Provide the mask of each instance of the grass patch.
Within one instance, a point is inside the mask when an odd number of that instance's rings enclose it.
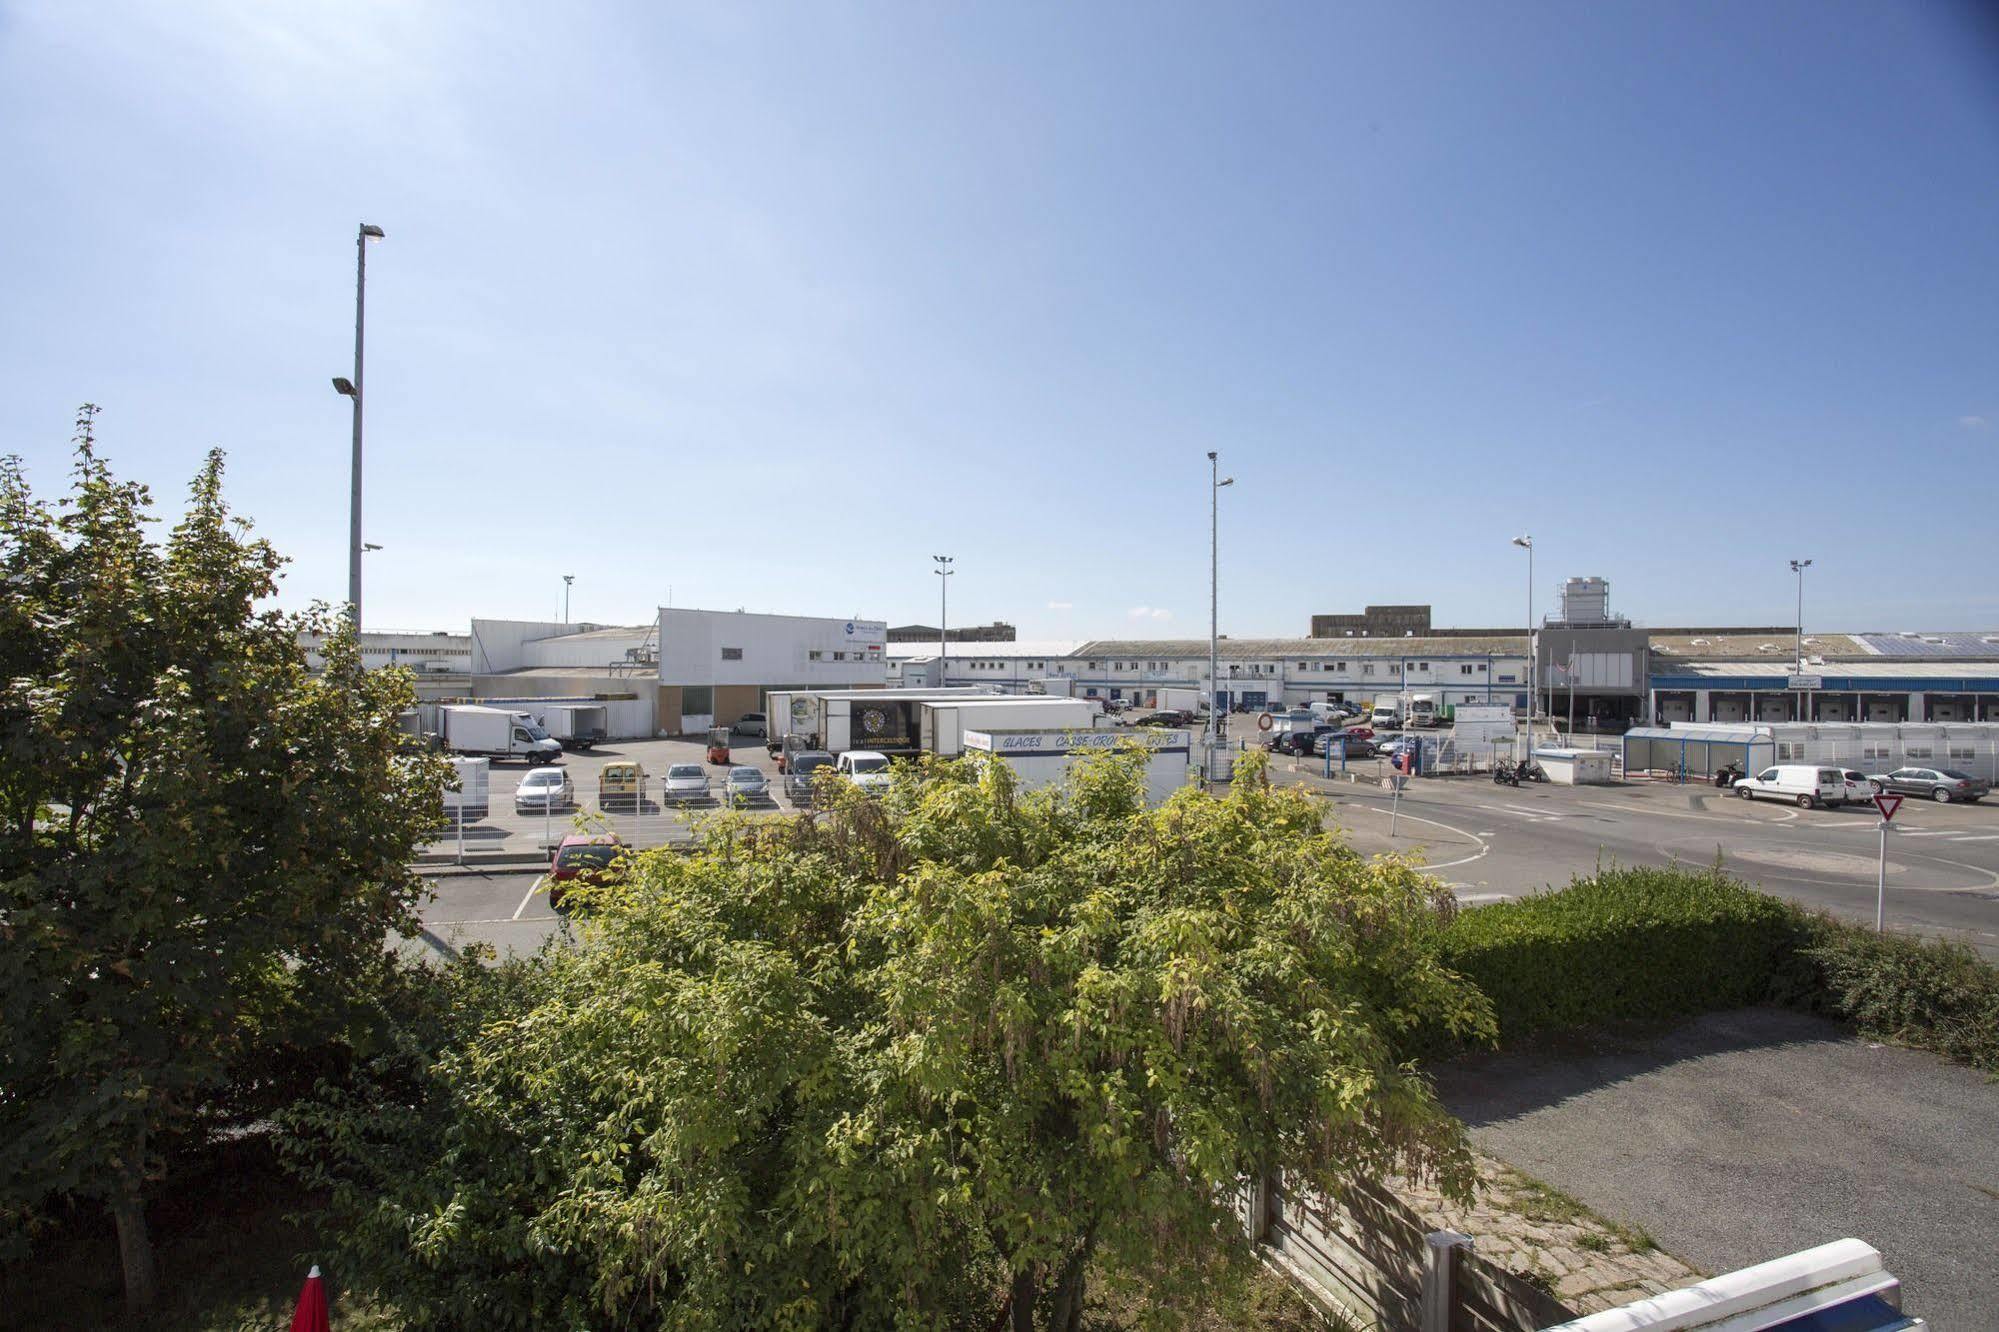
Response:
[[[1656,1241],[1642,1226],[1631,1226],[1601,1215],[1569,1193],[1515,1168],[1503,1167],[1497,1188],[1486,1195],[1493,1204],[1535,1223],[1572,1226],[1581,1232],[1573,1239],[1576,1246],[1592,1252],[1609,1253],[1618,1244],[1631,1253],[1648,1253],[1658,1248]]]
[[[28,1260],[0,1273],[0,1303],[7,1325],[43,1329],[109,1329],[122,1332],[260,1332],[287,1327],[305,1274],[315,1261],[325,1266],[327,1247],[316,1233],[286,1218],[310,1200],[282,1173],[266,1140],[249,1138],[221,1145],[171,1178],[168,1194],[149,1209],[160,1287],[157,1307],[144,1317],[127,1316],[114,1229],[103,1209],[80,1204],[57,1218],[53,1227],[39,1237]],[[344,1332],[394,1332],[403,1322],[369,1299],[341,1290],[328,1268],[333,1324]]]

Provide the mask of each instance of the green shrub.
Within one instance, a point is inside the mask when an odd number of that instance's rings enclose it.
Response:
[[[1617,868],[1573,881],[1568,888],[1463,912],[1440,936],[1440,961],[1475,984],[1492,1000],[1503,1041],[1542,1029],[1622,1019],[1655,1019],[1762,1002],[1770,996],[1773,977],[1796,936],[1796,914],[1782,903],[1715,871],[1684,868]]]
[[[1989,1072],[1999,1073],[1999,969],[1963,945],[1892,934],[1878,935],[1867,928],[1800,912],[1795,920],[1796,942],[1784,974],[1784,1001],[1851,1022],[1867,1035],[1929,1050]]]

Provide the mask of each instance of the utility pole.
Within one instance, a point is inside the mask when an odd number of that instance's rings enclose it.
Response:
[[[350,504],[349,600],[354,627],[358,635],[362,622],[362,546],[364,334],[365,324],[365,262],[367,241],[385,237],[382,228],[360,223],[357,234],[357,273],[354,370],[352,381],[337,376],[332,382],[337,391],[352,401],[352,448]]]
[[[1220,479],[1218,473],[1218,452],[1210,451],[1206,455],[1211,464],[1211,614],[1209,672],[1209,709],[1208,769],[1204,774],[1204,782],[1213,780],[1213,757],[1221,742],[1221,712],[1218,695],[1218,502],[1220,489],[1233,484],[1233,477]]]
[[[1528,692],[1527,738],[1523,758],[1531,756],[1533,743],[1533,729],[1534,712],[1537,701],[1538,675],[1538,637],[1535,631],[1533,611],[1534,567],[1534,545],[1532,535],[1528,534],[1513,539],[1511,544],[1526,549],[1528,556],[1527,612],[1527,632],[1530,657]]]
[[[564,574],[562,577],[564,585],[563,612],[563,622],[566,626],[570,621],[570,590],[575,578],[574,574]]]
[[[1788,562],[1797,579],[1796,672],[1800,675],[1807,674],[1806,656],[1803,649],[1802,610],[1804,571],[1812,565],[1812,559],[1793,559]],[[1798,710],[1802,721],[1810,718],[1810,691],[1801,689],[1798,693]]]

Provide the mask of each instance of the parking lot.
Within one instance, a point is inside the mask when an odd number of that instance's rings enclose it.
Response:
[[[1723,865],[1774,894],[1868,923],[1875,910],[1878,821],[1871,807],[1805,810],[1774,803],[1742,801],[1708,785],[1639,782],[1609,786],[1497,786],[1482,776],[1413,780],[1398,804],[1382,784],[1388,769],[1371,759],[1327,780],[1323,761],[1278,758],[1271,767],[1277,780],[1306,786],[1326,801],[1328,819],[1366,853],[1395,852],[1423,863],[1471,905],[1518,896],[1592,872],[1601,863]],[[564,760],[578,791],[578,809],[546,816],[514,814],[511,794],[528,768],[510,763],[493,769],[491,815],[466,829],[466,864],[484,866],[483,873],[437,877],[438,896],[424,915],[443,938],[485,937],[508,946],[531,946],[556,926],[556,915],[532,891],[551,844],[582,821],[615,832],[629,844],[647,847],[690,842],[696,822],[721,812],[717,802],[670,809],[659,804],[657,780],[671,762],[703,762],[705,745],[692,740],[650,740],[614,745]],[[1958,939],[1999,958],[1999,797],[1974,805],[1906,802],[1891,827],[1887,873],[1887,919],[1894,928]],[[611,758],[635,758],[647,768],[650,795],[641,811],[597,812],[597,771]],[[738,737],[731,757],[779,781],[760,738]],[[435,868],[457,859],[456,838],[448,835],[426,857]],[[746,812],[765,815],[792,812],[781,795]],[[703,764],[719,791],[723,768]]]
[[[467,823],[463,830],[463,852],[466,863],[518,863],[526,857],[546,857],[548,848],[576,829],[579,817],[593,830],[611,830],[630,845],[648,847],[690,841],[695,820],[723,810],[722,791],[728,768],[706,763],[706,742],[682,739],[653,739],[605,744],[586,753],[564,754],[561,764],[574,784],[574,805],[566,809],[517,813],[514,792],[533,765],[518,761],[496,761],[491,768],[488,815]],[[782,797],[782,780],[760,737],[736,736],[731,750],[733,763],[762,770],[771,784],[771,798],[738,807],[750,814],[790,811],[791,805]],[[637,760],[646,772],[646,797],[636,810],[628,798],[614,798],[609,809],[600,808],[598,778],[605,763],[620,759]],[[662,780],[668,766],[681,763],[698,764],[711,780],[710,798],[683,804],[661,803]],[[429,848],[426,860],[459,860],[460,836],[455,826]]]

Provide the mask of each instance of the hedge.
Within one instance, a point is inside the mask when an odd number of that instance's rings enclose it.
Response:
[[[1654,1020],[1762,1003],[1776,1003],[1839,1018],[1872,1037],[1921,1048],[1999,1074],[1999,969],[1962,944],[1888,934],[1802,910],[1710,868],[1607,869],[1562,889],[1461,912],[1438,934],[1439,960],[1480,987],[1494,1007],[1502,1044],[1531,1032],[1627,1019]],[[1436,1054],[1449,1046],[1437,1032],[1416,1033],[1412,1053]]]
[[[1478,985],[1493,1003],[1502,1042],[1533,1031],[1623,1019],[1655,1019],[1765,1002],[1798,937],[1798,913],[1780,901],[1749,888],[1719,872],[1676,868],[1617,868],[1576,880],[1564,889],[1464,911],[1439,937],[1440,960]]]

